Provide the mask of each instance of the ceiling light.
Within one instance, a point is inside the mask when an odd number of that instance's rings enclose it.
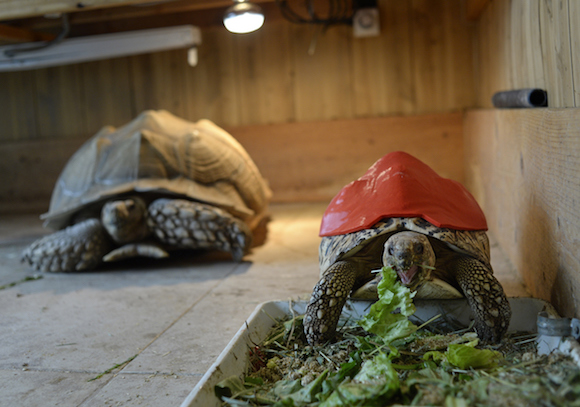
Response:
[[[225,12],[223,22],[227,30],[233,33],[249,33],[257,30],[264,24],[264,15],[260,7],[245,0],[234,0],[236,4],[228,8]]]

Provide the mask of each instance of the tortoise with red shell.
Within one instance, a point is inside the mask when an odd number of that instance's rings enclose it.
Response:
[[[475,316],[475,328],[478,335],[484,342],[499,342],[509,326],[511,310],[503,289],[493,274],[485,216],[472,195],[458,182],[441,177],[423,162],[404,152],[393,152],[378,160],[364,176],[344,187],[329,205],[322,219],[320,234],[322,238],[319,250],[320,279],[314,288],[304,319],[305,335],[312,346],[332,339],[342,309],[348,296],[355,298],[376,298],[377,275],[371,272],[384,266],[393,268],[403,284],[417,291],[416,298],[460,298],[465,296]]]

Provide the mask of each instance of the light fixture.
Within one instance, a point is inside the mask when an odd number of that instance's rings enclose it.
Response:
[[[201,43],[201,33],[198,27],[190,25],[169,27],[71,38],[45,47],[34,47],[34,43],[22,44],[22,47],[12,45],[0,47],[0,71],[14,71],[48,67],[83,62],[162,51],[181,48],[193,48]],[[195,62],[195,49],[190,51],[188,56],[190,64]]]
[[[227,9],[225,12],[223,22],[227,30],[233,33],[249,33],[257,30],[264,24],[264,15],[260,7],[245,0],[234,0],[235,4]]]

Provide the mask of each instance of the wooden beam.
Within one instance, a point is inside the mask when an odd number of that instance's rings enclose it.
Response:
[[[22,0],[0,0],[0,20],[17,19],[42,16],[48,14],[81,12],[76,18],[82,23],[100,21],[105,17],[105,19],[124,19],[160,14],[177,13],[187,11],[226,7],[233,4],[233,0],[168,0],[161,2],[152,2],[150,0]],[[255,0],[253,2],[272,2],[275,0]]]
[[[144,3],[144,0],[51,0],[5,0],[0,2],[0,19],[3,20],[23,18],[38,16],[57,13],[67,13],[87,9],[94,9],[132,4]]]
[[[15,42],[22,42],[45,41],[49,41],[55,38],[54,34],[41,33],[26,29],[14,27],[8,25],[0,24],[0,41]]]

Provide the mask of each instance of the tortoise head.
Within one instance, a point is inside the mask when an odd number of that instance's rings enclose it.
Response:
[[[134,196],[123,199],[113,200],[106,203],[103,207],[101,213],[101,218],[103,225],[109,234],[117,243],[122,244],[139,241],[145,238],[149,233],[146,220],[147,214],[147,207],[143,199]]]
[[[392,235],[384,244],[383,259],[383,265],[387,267],[391,267],[397,274],[403,284],[413,290],[417,289],[422,283],[430,279],[431,269],[434,268],[436,257],[428,238],[424,235],[419,233],[408,231],[403,231]]]

